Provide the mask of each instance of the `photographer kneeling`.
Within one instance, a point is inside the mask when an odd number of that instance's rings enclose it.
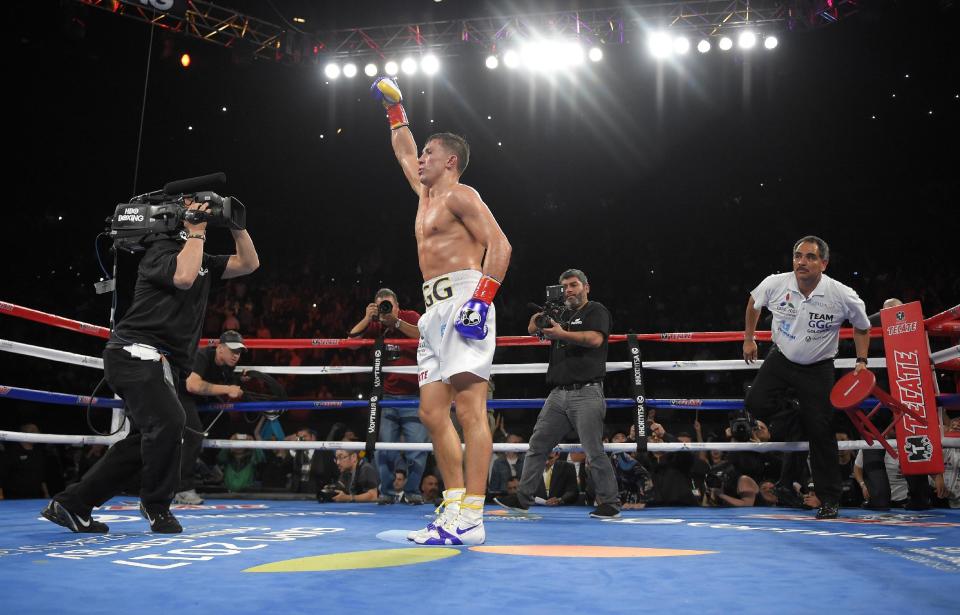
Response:
[[[607,340],[611,326],[611,314],[601,303],[587,300],[590,287],[586,276],[581,270],[571,269],[562,273],[559,280],[562,288],[563,303],[550,303],[551,296],[560,294],[558,287],[548,287],[547,315],[542,311],[532,315],[527,330],[552,341],[546,382],[553,387],[538,417],[525,459],[518,492],[494,499],[499,505],[526,510],[533,501],[543,473],[547,456],[571,429],[575,429],[588,459],[590,475],[596,488],[596,509],[589,514],[596,518],[611,518],[620,516],[620,505],[617,484],[612,464],[604,451],[602,442],[606,409],[602,380],[606,374]]]
[[[340,472],[337,482],[326,486],[317,493],[318,502],[373,502],[377,500],[377,488],[379,480],[377,471],[368,463],[360,463],[358,451],[341,450],[336,451],[335,460]]]
[[[732,462],[726,461],[711,468],[705,477],[705,484],[707,491],[705,505],[714,506],[732,506],[739,507],[754,506],[760,489],[756,481],[746,474],[741,474]]]

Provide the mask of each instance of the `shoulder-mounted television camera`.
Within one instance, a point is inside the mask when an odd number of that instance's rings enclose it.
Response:
[[[207,221],[208,227],[221,227],[242,230],[246,225],[246,214],[244,205],[234,197],[224,197],[209,189],[225,185],[225,174],[217,173],[211,175],[169,182],[163,189],[137,196],[128,202],[117,205],[113,216],[108,219],[108,235],[114,240],[114,247],[136,253],[145,250],[148,242],[159,237],[175,237],[182,229],[185,221],[193,224]],[[207,210],[189,210],[185,199],[190,199],[195,203],[207,205]]]

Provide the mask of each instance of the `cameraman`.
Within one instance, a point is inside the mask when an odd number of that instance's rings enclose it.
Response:
[[[419,418],[419,409],[415,407],[398,408],[390,407],[386,400],[395,399],[418,399],[419,391],[417,374],[386,373],[383,380],[384,390],[379,437],[380,442],[399,442],[401,433],[405,442],[420,443],[428,441],[428,433]],[[364,317],[349,331],[348,338],[360,337],[376,339],[381,336],[389,338],[419,338],[420,334],[417,323],[421,315],[413,310],[401,310],[396,294],[388,288],[381,288],[375,295],[374,302],[368,305]],[[388,504],[400,501],[412,504],[423,504],[423,499],[418,489],[426,464],[428,452],[424,451],[409,451],[403,453],[407,466],[409,488],[406,493],[396,493],[394,485],[394,474],[400,455],[398,451],[378,451],[375,456],[380,479],[380,503]],[[387,344],[385,365],[416,365],[416,348]]]
[[[106,533],[109,527],[91,517],[92,508],[103,504],[139,475],[140,481],[140,510],[155,533],[178,533],[183,530],[169,508],[178,485],[181,447],[186,414],[177,397],[177,380],[180,372],[190,369],[198,344],[210,286],[216,280],[232,278],[251,273],[259,267],[258,254],[247,231],[231,229],[237,252],[232,256],[210,255],[203,252],[207,221],[195,223],[184,222],[184,230],[177,236],[153,235],[139,264],[132,305],[112,332],[103,354],[106,381],[123,400],[131,425],[130,433],[112,446],[104,456],[81,480],[55,496],[42,512],[44,517],[75,532]],[[184,202],[190,210],[207,210],[207,204],[199,205],[186,196]]]
[[[561,274],[559,281],[563,288],[566,309],[561,317],[562,325],[552,318],[537,323],[543,312],[533,314],[528,325],[528,333],[541,335],[552,341],[546,382],[553,386],[538,417],[525,460],[517,495],[497,498],[499,504],[514,508],[527,509],[533,501],[548,454],[571,429],[575,429],[588,459],[590,475],[595,486],[597,508],[589,514],[597,519],[619,517],[620,509],[617,484],[612,464],[603,449],[603,436],[606,407],[603,389],[603,379],[606,373],[607,341],[611,325],[611,314],[601,303],[587,300],[590,288],[586,275],[578,269],[569,269]]]
[[[235,368],[245,347],[242,336],[238,332],[230,330],[223,333],[217,346],[204,348],[198,351],[186,378],[179,383],[178,398],[184,409],[187,429],[184,433],[181,457],[179,486],[174,497],[174,504],[199,505],[204,502],[195,491],[194,469],[202,447],[203,427],[196,409],[197,404],[216,400],[215,396],[225,396],[234,402],[244,395],[234,374]]]

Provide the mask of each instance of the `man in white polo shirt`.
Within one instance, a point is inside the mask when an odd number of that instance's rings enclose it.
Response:
[[[776,411],[781,397],[788,388],[794,390],[799,403],[797,421],[810,444],[810,464],[817,495],[823,503],[817,514],[818,520],[838,517],[841,481],[837,459],[838,451],[833,424],[834,411],[828,398],[834,382],[833,359],[838,352],[839,334],[842,323],[847,320],[853,325],[857,373],[866,367],[870,325],[863,302],[854,290],[824,274],[829,260],[829,247],[821,238],[806,235],[793,246],[793,272],[767,276],[750,294],[746,308],[743,356],[747,364],[757,360],[757,346],[754,337],[761,310],[765,307],[772,312],[772,347],[759,371],[745,401],[748,412],[762,418]],[[794,454],[793,464],[785,460],[780,486],[789,487],[798,479],[802,465]]]

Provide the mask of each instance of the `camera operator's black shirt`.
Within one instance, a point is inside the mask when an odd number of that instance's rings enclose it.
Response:
[[[605,375],[608,350],[608,338],[611,326],[611,317],[607,308],[600,303],[591,300],[582,308],[571,315],[569,323],[564,326],[565,331],[595,331],[603,334],[603,342],[598,348],[590,348],[556,340],[551,344],[549,365],[547,375],[547,384],[553,386],[585,383],[602,379]]]
[[[110,341],[122,345],[133,343],[148,344],[168,354],[167,359],[180,370],[190,370],[199,341],[210,287],[213,281],[220,280],[225,270],[229,256],[203,254],[201,269],[191,288],[184,290],[176,288],[173,280],[177,265],[177,257],[183,245],[179,240],[163,238],[151,243],[140,261],[132,304],[111,335]]]
[[[235,371],[236,368],[228,365],[217,365],[215,359],[216,351],[217,347],[209,347],[198,350],[193,361],[192,372],[196,373],[205,381],[212,384],[223,385],[227,385],[240,384]],[[193,396],[198,399],[209,399],[205,396]]]

